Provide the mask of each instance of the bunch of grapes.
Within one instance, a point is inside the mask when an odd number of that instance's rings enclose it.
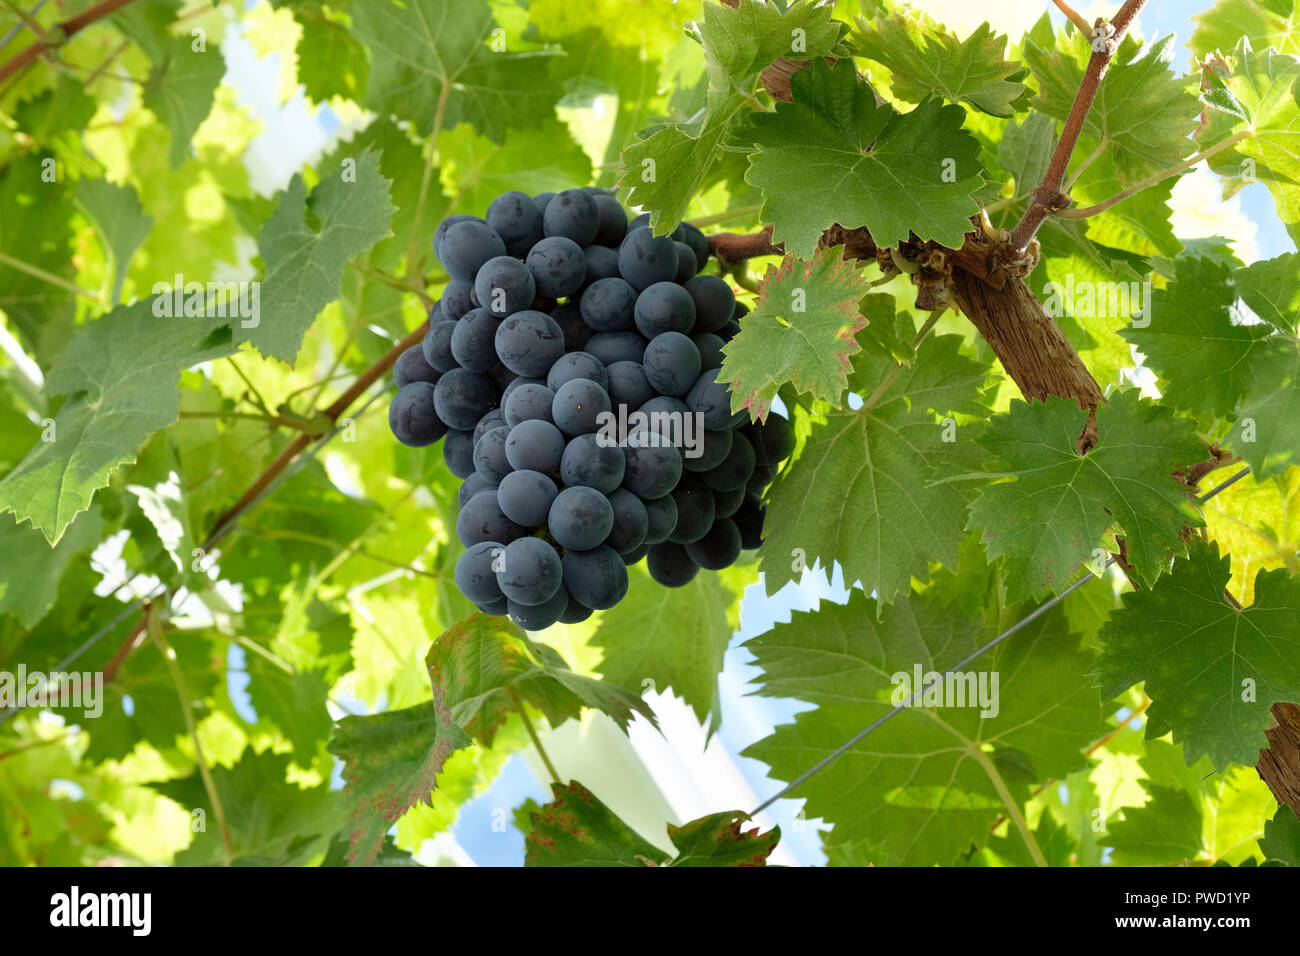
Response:
[[[580,621],[621,601],[628,588],[627,567],[645,558],[652,579],[667,587],[682,587],[702,568],[720,570],[760,543],[764,512],[762,494],[795,442],[788,420],[772,414],[760,426],[731,411],[727,387],[717,381],[724,343],[738,332],[746,311],[724,278],[700,274],[710,256],[708,239],[685,222],[669,236],[654,236],[644,215],[632,220],[610,192],[592,187],[534,196],[512,190],[492,200],[484,218],[455,214],[438,225],[432,245],[450,278],[422,344],[403,353],[396,362],[389,425],[399,442],[420,448],[441,440],[449,470],[462,479],[456,533],[466,549],[455,566],[456,585],[482,612],[507,615],[527,631]]]

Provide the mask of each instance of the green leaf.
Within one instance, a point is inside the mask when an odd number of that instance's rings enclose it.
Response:
[[[1160,375],[1165,400],[1179,409],[1238,419],[1230,438],[1233,449],[1243,456],[1259,479],[1283,471],[1290,462],[1300,460],[1300,344],[1294,331],[1295,315],[1279,317],[1287,325],[1281,334],[1270,324],[1242,325],[1238,294],[1259,306],[1270,319],[1279,318],[1270,311],[1296,295],[1290,283],[1276,281],[1275,273],[1288,264],[1262,263],[1245,270],[1230,270],[1227,265],[1207,259],[1182,256],[1174,262],[1175,276],[1166,288],[1153,291],[1150,324],[1141,328],[1130,326],[1120,333],[1146,356],[1147,364]],[[1272,287],[1267,293],[1259,293],[1261,281]],[[1236,286],[1237,277],[1243,277],[1244,285]]]
[[[1280,860],[1291,866],[1300,866],[1300,818],[1292,808],[1285,804],[1280,804],[1271,820],[1266,824],[1263,838],[1259,842],[1259,847],[1267,859]]]
[[[410,809],[429,800],[441,768],[451,753],[472,743],[471,738],[454,723],[441,688],[435,687],[432,701],[409,708],[372,715],[346,717],[337,724],[329,745],[330,752],[344,761],[343,778],[348,782],[343,795],[349,812],[349,863],[368,866],[379,854],[386,830]]]
[[[724,653],[738,624],[736,609],[742,588],[731,584],[730,576],[743,572],[699,572],[691,582],[681,588],[667,589],[654,582],[640,564],[629,569],[630,587],[623,601],[601,615],[599,628],[590,642],[605,653],[598,669],[606,681],[620,687],[642,690],[648,680],[660,693],[671,689],[694,710],[701,721],[718,718],[718,676],[722,669]]]
[[[133,0],[133,2],[116,10],[108,18],[116,28],[138,45],[150,61],[156,64],[166,59],[168,46],[172,38],[168,29],[176,20],[182,5],[180,0]]]
[[[1186,791],[1162,786],[1149,786],[1149,802],[1141,808],[1125,808],[1123,818],[1109,825],[1105,841],[1115,849],[1114,859],[1117,864],[1127,866],[1156,865],[1172,865],[1198,857],[1202,851],[1202,816],[1200,808]]]
[[[887,105],[877,105],[869,87],[860,81],[851,60],[839,60],[833,68],[818,60],[792,77],[793,103],[777,103],[775,113],[755,114],[752,119],[756,147],[747,180],[764,191],[763,220],[774,224],[773,241],[786,243],[787,252],[810,257],[823,230],[836,223],[849,228],[866,226],[879,247],[897,246],[911,234],[955,248],[961,245],[977,207],[970,194],[980,186],[979,143],[962,128],[964,109],[930,98],[907,114],[899,114]]]
[[[660,235],[671,232],[685,215],[691,199],[699,192],[721,143],[757,85],[761,71],[777,59],[789,54],[801,59],[815,59],[836,53],[841,25],[832,19],[831,6],[798,0],[783,7],[754,0],[740,0],[736,6],[709,3],[703,7],[703,22],[698,25],[698,36],[703,48],[708,81],[707,107],[702,114],[682,123],[664,126],[624,148],[620,164],[620,184],[631,189],[627,202],[651,211],[651,227]],[[791,50],[792,40],[799,35],[803,41],[799,50]]]
[[[176,866],[209,866],[226,864],[266,866],[302,866],[326,852],[331,836],[343,823],[338,796],[325,784],[307,789],[289,781],[290,756],[267,751],[258,755],[247,749],[233,767],[214,766],[210,774],[224,813],[233,853],[227,861],[220,828],[201,777],[197,770],[188,777],[151,783],[149,787],[176,802],[202,828],[192,827],[196,835],[188,848],[176,855]],[[202,811],[201,819],[194,811]]]
[[[970,665],[951,685],[952,698],[937,693],[900,712],[794,791],[794,798],[806,798],[805,815],[832,823],[829,846],[855,845],[865,859],[878,865],[943,865],[989,840],[991,824],[1007,810],[999,791],[1025,800],[1034,781],[1063,777],[1088,764],[1081,750],[1102,730],[1100,699],[1084,678],[1089,656],[1078,650],[1059,609],[1044,615]],[[987,626],[969,622],[956,607],[941,611],[919,596],[882,608],[856,588],[845,605],[823,604],[817,613],[793,612],[791,620],[746,643],[763,673],[761,695],[799,699],[816,705],[744,752],[768,764],[775,779],[792,780],[917,691],[916,671],[925,685],[994,636]],[[1007,782],[985,751],[1015,751],[1022,779]],[[974,700],[983,674],[986,708]]]
[[[72,525],[56,546],[51,546],[36,528],[19,526],[13,517],[0,515],[0,613],[13,614],[26,629],[35,626],[51,608],[58,593],[59,583],[72,558],[99,545],[102,523],[97,509],[82,514]]]
[[[668,834],[679,854],[670,865],[677,867],[738,867],[763,866],[780,839],[779,827],[760,834],[758,827],[748,831],[741,831],[742,822],[749,819],[748,815],[737,811],[725,811],[706,816],[679,826],[668,825]]]
[[[1128,184],[1170,166],[1191,151],[1190,135],[1196,130],[1200,105],[1188,78],[1175,75],[1169,66],[1174,54],[1174,39],[1172,35],[1144,46],[1130,35],[1125,37],[1114,54],[1083,126],[1085,135],[1077,153],[1082,156],[1104,147],[1121,178]],[[1027,39],[1023,54],[1040,87],[1033,104],[1043,113],[1060,121],[1067,118],[1091,56],[1090,39],[1073,29],[1058,33],[1046,47]]]
[[[178,409],[177,383],[180,373],[198,363],[233,353],[234,347],[220,333],[226,320],[155,317],[153,299],[114,309],[110,314],[82,326],[45,379],[47,393],[73,395],[63,404],[54,420],[54,440],[40,443],[0,483],[0,511],[13,511],[20,521],[28,518],[55,544],[73,518],[88,506],[96,490],[104,486],[115,467],[134,459],[138,448],[149,435],[176,420]]]
[[[652,711],[639,697],[616,686],[572,672],[555,649],[532,641],[506,618],[476,614],[439,635],[426,658],[432,682],[443,690],[454,721],[485,747],[491,747],[497,731],[516,708],[516,698],[531,704],[543,713],[553,727],[580,715],[584,705],[602,710],[626,731],[635,711],[655,723]]]
[[[134,188],[129,185],[121,186],[102,179],[86,179],[77,184],[75,198],[95,227],[110,264],[112,279],[109,299],[114,302],[119,301],[132,254],[152,229],[153,219],[144,212]]]
[[[377,0],[352,6],[353,35],[371,52],[366,105],[382,116],[393,114],[411,121],[422,136],[429,135],[440,117],[445,129],[467,121],[485,136],[500,143],[508,128],[528,128],[551,116],[560,94],[548,71],[549,54],[493,52],[486,43],[496,26],[488,0]]]
[[[1097,410],[1098,443],[1083,457],[1074,448],[1089,415],[1072,400],[1049,396],[1044,403],[1013,401],[1007,414],[995,416],[977,441],[994,456],[990,467],[1012,480],[985,485],[971,506],[968,528],[981,528],[990,559],[1003,557],[1008,579],[1008,598],[1014,601],[1064,589],[1117,523],[1125,539],[1128,559],[1148,587],[1166,568],[1170,556],[1184,554],[1183,530],[1203,523],[1190,508],[1190,489],[1172,475],[1206,457],[1195,436],[1193,423],[1152,402],[1142,402],[1136,389],[1113,393]]]
[[[327,707],[329,688],[324,667],[286,671],[258,653],[248,653],[246,657],[249,680],[247,690],[251,704],[258,716],[259,729],[264,720],[278,728],[292,745],[294,761],[306,767],[318,756],[320,745],[329,737],[332,723]]]
[[[303,338],[319,311],[341,294],[343,271],[347,263],[389,234],[389,225],[394,209],[389,197],[389,182],[379,171],[379,156],[368,150],[317,184],[308,201],[301,175],[295,175],[262,230],[258,246],[266,267],[260,293],[260,313],[247,328],[243,319],[235,329],[238,341],[250,341],[264,354],[292,363],[300,348]],[[305,221],[309,211],[313,221]]]
[[[955,484],[929,484],[935,464],[971,444],[966,438],[947,444],[935,413],[958,411],[981,416],[988,413],[980,394],[987,368],[960,354],[960,336],[941,336],[924,339],[912,365],[900,367],[894,361],[863,353],[859,355],[850,389],[867,398],[893,377],[869,407],[828,413],[814,425],[803,450],[771,487],[760,564],[769,596],[797,577],[793,558],[810,567],[818,559],[827,571],[836,560],[843,566],[846,583],[858,580],[886,604],[907,587],[911,575],[924,576],[931,560],[952,567],[956,562],[969,492]]]
[[[1246,267],[1234,271],[1233,280],[1238,294],[1257,316],[1274,326],[1279,331],[1293,336],[1300,334],[1300,254],[1290,253],[1267,260],[1258,261]]]
[[[556,799],[531,814],[532,827],[526,838],[525,865],[542,867],[561,866],[604,867],[616,866],[643,867],[656,864],[663,859],[664,853],[638,835],[580,783],[573,781],[566,785],[554,783],[551,788]]]
[[[1114,695],[1141,681],[1153,703],[1149,711],[1148,737],[1158,737],[1172,730],[1176,744],[1181,742],[1189,762],[1206,753],[1218,768],[1233,762],[1251,765],[1268,742],[1264,732],[1273,723],[1269,708],[1276,702],[1300,702],[1300,640],[1294,624],[1300,614],[1300,582],[1284,570],[1260,571],[1255,578],[1253,603],[1243,610],[1230,605],[1223,594],[1231,575],[1228,555],[1219,555],[1218,547],[1197,539],[1187,560],[1176,562],[1169,578],[1158,586],[1123,595],[1123,609],[1114,613],[1098,637],[1102,652],[1093,671],[1104,693]]]
[[[0,206],[5,212],[0,218],[0,252],[72,282],[75,276],[72,266],[72,240],[70,191],[46,180],[54,158],[33,153],[13,156],[0,174]],[[0,269],[0,304],[15,335],[23,341],[29,353],[44,364],[54,357],[73,325],[68,291],[8,265]]]
[[[38,143],[47,143],[66,132],[79,132],[89,123],[97,108],[95,99],[87,94],[82,84],[69,72],[61,72],[54,87],[19,105],[14,112],[14,120],[22,131]]]
[[[1030,94],[1022,80],[1028,71],[1016,63],[1005,59],[1006,37],[995,34],[987,22],[980,24],[964,41],[920,13],[910,11],[907,15],[895,12],[864,25],[855,37],[861,55],[888,67],[892,93],[911,102],[920,102],[933,92],[952,102],[967,102],[977,109],[995,116],[1008,117],[1027,108]]]
[[[477,134],[467,123],[444,133],[439,142],[439,158],[443,165],[443,183],[447,193],[457,196],[457,209],[483,214],[495,196],[509,190],[519,190],[533,194],[575,188],[590,182],[592,174],[591,160],[558,120],[549,120],[536,130],[509,129],[500,145]]]
[[[839,408],[846,388],[853,355],[860,350],[854,336],[867,324],[857,305],[870,287],[857,264],[842,260],[840,247],[818,251],[808,262],[788,255],[778,268],[770,266],[761,283],[757,303],[744,322],[742,329],[724,348],[725,357],[718,381],[730,382],[732,411],[747,409],[754,421],[765,417],[779,388],[790,382],[799,393],[822,399]]]
[[[1255,49],[1273,47],[1285,53],[1300,54],[1300,20],[1297,16],[1294,0],[1274,0],[1268,3],[1257,0],[1218,0],[1210,10],[1192,16],[1197,27],[1187,45],[1199,56],[1203,57],[1214,52],[1228,52],[1234,49],[1244,35]]]
[[[298,63],[298,79],[303,83],[307,96],[315,102],[325,102],[336,96],[357,101],[364,99],[370,69],[364,47],[354,38],[346,25],[326,17],[305,16],[298,18],[303,31],[296,48]]]
[[[170,133],[169,161],[173,169],[180,168],[190,155],[190,143],[195,133],[211,111],[215,93],[225,72],[225,64],[220,48],[215,45],[201,52],[192,51],[191,38],[187,35],[174,37],[162,61],[155,64],[145,85],[143,97],[144,105],[166,125]]]

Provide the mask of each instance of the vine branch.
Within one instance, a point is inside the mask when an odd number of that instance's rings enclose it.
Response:
[[[81,30],[102,19],[133,2],[133,0],[101,0],[101,2],[74,16],[56,25],[49,33],[53,39],[40,39],[0,65],[0,83],[34,63],[44,53],[61,45]]]

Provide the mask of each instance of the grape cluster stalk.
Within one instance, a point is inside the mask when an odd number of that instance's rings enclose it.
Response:
[[[702,569],[724,569],[761,542],[765,490],[795,443],[788,420],[772,413],[761,423],[750,423],[744,411],[732,413],[727,386],[717,381],[726,342],[739,332],[747,309],[722,277],[702,272],[709,263],[709,240],[686,222],[669,235],[655,237],[644,214],[631,220],[610,191],[589,187],[556,193],[505,192],[491,202],[484,217],[452,215],[434,231],[434,253],[451,278],[431,311],[428,335],[396,361],[389,424],[397,440],[417,448],[440,442],[447,466],[460,479],[456,533],[464,548],[455,568],[456,585],[483,613],[508,616],[526,631],[579,621],[620,602],[628,591],[628,567],[644,559],[651,578],[666,587],[682,587]]]

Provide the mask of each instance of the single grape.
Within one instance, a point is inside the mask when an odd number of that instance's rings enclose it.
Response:
[[[648,524],[645,543],[649,545],[657,544],[667,540],[677,523],[677,505],[671,494],[666,494],[662,497],[643,501],[647,516]]]
[[[543,237],[542,222],[542,212],[532,197],[525,193],[510,190],[495,198],[487,209],[486,222],[504,241],[508,253],[513,256],[523,256],[533,244]]]
[[[620,487],[607,494],[614,514],[613,527],[606,542],[612,548],[620,554],[624,554],[644,544],[649,531],[649,519],[646,507],[642,500],[625,488]]]
[[[695,421],[688,421],[691,412],[684,402],[670,396],[657,395],[644,403],[637,411],[636,415],[629,415],[629,427],[628,444],[666,444],[674,446],[685,454],[687,442],[687,427],[693,431],[690,437],[694,440]],[[634,435],[645,431],[646,436],[633,439]]]
[[[679,332],[667,331],[653,337],[646,348],[642,362],[647,379],[656,390],[664,395],[679,397],[687,393],[700,375],[701,362],[698,349],[690,339]]]
[[[485,614],[497,616],[505,616],[508,612],[508,602],[503,596],[499,600],[488,602],[474,602],[479,611]]]
[[[559,619],[559,623],[570,624],[575,624],[580,623],[586,620],[594,613],[592,609],[584,606],[571,597],[570,595],[567,608]]]
[[[432,244],[435,255],[441,263],[442,255],[440,247],[448,229],[461,222],[473,222],[484,223],[483,219],[472,215],[464,214],[455,214],[441,221],[435,230]]]
[[[503,408],[506,403],[515,390],[527,384],[538,384],[545,385],[545,378],[535,377],[516,376],[509,385],[504,388],[501,398],[501,404]]]
[[[476,306],[474,299],[474,282],[452,279],[448,283],[444,289],[440,307],[440,314],[442,318],[453,321],[457,320]]]
[[[557,299],[573,294],[581,288],[586,278],[586,258],[580,246],[564,236],[550,236],[536,243],[527,254],[526,264],[533,276],[539,293]]]
[[[439,248],[439,260],[451,277],[465,281],[473,281],[478,270],[489,260],[507,254],[505,244],[499,235],[483,222],[470,220],[453,224],[446,232]]]
[[[442,375],[436,386],[435,401],[438,415],[449,427],[464,430],[472,430],[485,412],[497,406],[499,392],[490,378],[482,374],[459,368],[454,368]]]
[[[458,492],[458,507],[463,508],[470,498],[478,492],[487,488],[495,489],[498,485],[476,470],[464,480]]]
[[[735,337],[741,330],[740,324],[736,319],[731,319],[718,330],[716,334],[726,342]]]
[[[741,533],[743,549],[752,550],[759,547],[762,540],[762,530],[765,513],[765,508],[758,497],[748,494],[744,502],[734,515],[733,519]]]
[[[715,519],[731,518],[741,506],[748,492],[746,486],[728,491],[712,490],[715,503]]]
[[[644,544],[620,555],[625,565],[629,567],[636,564],[647,555],[650,545]]]
[[[535,203],[540,213],[544,214],[545,210],[549,203],[557,194],[549,191],[537,194],[533,198]]]
[[[434,385],[441,376],[441,372],[431,367],[424,358],[422,345],[417,345],[406,349],[398,358],[394,364],[393,371],[393,382],[399,389],[412,381],[422,381]]]
[[[515,624],[526,631],[540,631],[560,621],[567,612],[571,599],[562,585],[549,600],[536,606],[523,605],[513,601],[507,601],[507,613]]]
[[[620,274],[638,291],[658,282],[672,280],[677,274],[677,250],[673,239],[667,236],[655,237],[648,227],[630,228],[619,250],[619,260]]]
[[[696,321],[696,311],[694,301],[683,287],[672,282],[657,282],[642,290],[635,300],[634,319],[637,330],[648,339],[652,340],[663,332],[689,333]]]
[[[451,340],[457,324],[455,321],[441,321],[430,326],[421,345],[421,350],[427,364],[440,373],[446,373],[459,366],[451,351]]]
[[[653,398],[656,393],[646,378],[644,371],[639,361],[624,361],[613,362],[607,366],[609,385],[608,390],[614,407],[625,406],[628,414],[641,408],[643,404]]]
[[[443,457],[450,471],[458,478],[465,479],[476,473],[473,456],[474,443],[471,430],[449,429],[443,441]]]
[[[583,350],[593,333],[581,316],[579,304],[571,299],[567,302],[557,305],[549,313],[560,327],[564,336],[565,350],[570,352]]]
[[[719,276],[705,275],[692,278],[684,284],[683,288],[693,301],[696,309],[696,330],[703,332],[715,332],[722,327],[732,318],[736,303],[734,293],[728,283]]]
[[[536,296],[537,291],[535,281],[528,267],[518,259],[508,256],[501,256],[489,260],[478,270],[474,282],[475,293],[482,307],[500,319],[518,311],[530,308]]]
[[[590,245],[583,248],[583,252],[587,263],[585,282],[591,284],[603,278],[620,277],[617,250],[603,245]]]
[[[673,281],[680,285],[690,280],[698,270],[696,259],[694,252],[688,244],[680,241],[675,241],[678,259],[678,267]]]
[[[411,447],[422,447],[432,444],[442,438],[447,432],[447,426],[437,414],[435,400],[436,387],[425,380],[405,384],[393,397],[389,410],[389,427],[399,442]]]
[[[772,482],[778,466],[756,463],[753,474],[746,486],[748,491],[761,497],[762,493]]]
[[[505,475],[501,480],[497,492],[499,505],[508,518],[527,528],[538,528],[546,523],[550,508],[557,494],[556,486],[550,478],[540,472],[529,470],[516,470]]]
[[[514,603],[527,606],[541,605],[551,599],[560,587],[562,576],[561,560],[552,545],[537,537],[521,537],[508,544],[497,565],[497,580],[503,594]]]
[[[679,509],[677,523],[668,540],[681,544],[697,541],[707,533],[714,523],[716,508],[711,489],[694,474],[685,474],[671,494]]]
[[[609,379],[605,366],[594,355],[583,351],[565,353],[558,358],[547,373],[547,386],[553,391],[557,391],[564,383],[576,379],[587,379],[607,389]]]
[[[713,469],[703,473],[701,477],[710,488],[726,491],[744,488],[752,475],[755,465],[755,458],[752,445],[743,433],[737,432],[733,435],[732,446],[723,462]]]
[[[711,529],[699,540],[685,545],[687,553],[694,563],[705,569],[712,570],[721,570],[735,563],[742,548],[741,534],[735,522],[727,518],[716,519]]]
[[[627,216],[623,208],[614,197],[606,193],[601,193],[593,196],[598,212],[598,228],[593,242],[606,246],[617,246],[625,236],[627,229]]]
[[[703,269],[707,262],[710,254],[710,246],[707,238],[696,226],[684,222],[679,225],[680,233],[679,240],[691,247],[695,257],[697,273]]]
[[[512,428],[506,442],[506,458],[513,468],[520,470],[531,470],[550,475],[558,471],[565,446],[565,440],[559,429],[549,421],[538,419],[524,420]]]
[[[451,353],[457,363],[463,368],[473,372],[486,373],[499,363],[494,344],[496,331],[501,321],[484,308],[474,308],[456,323],[451,338]]]
[[[680,587],[690,582],[698,572],[699,567],[690,557],[682,545],[671,542],[665,542],[650,546],[647,555],[647,569],[654,581],[665,587]]]
[[[630,331],[634,329],[634,310],[639,297],[636,290],[621,277],[601,278],[588,286],[581,296],[580,309],[583,320],[592,329],[598,332]]]
[[[628,225],[628,232],[643,227],[649,227],[651,218],[651,214],[647,212],[639,214],[630,221]]]
[[[692,457],[688,454],[683,453],[683,466],[686,471],[700,473],[712,470],[724,461],[731,448],[734,438],[733,429],[714,430],[705,430],[701,439],[693,450],[699,453],[697,457]]]
[[[792,454],[795,444],[795,436],[793,427],[789,420],[774,412],[769,412],[763,421],[746,426],[742,432],[751,440],[757,464],[777,466]]]
[[[579,190],[566,190],[558,194],[548,204],[543,214],[543,232],[546,237],[565,237],[580,246],[589,245],[595,240],[601,224],[601,215],[596,200]]]
[[[603,443],[601,438],[594,434],[580,434],[569,441],[562,456],[560,467],[561,480],[568,486],[583,486],[593,488],[605,494],[613,492],[622,482],[625,470],[625,457],[622,447]]]
[[[594,489],[585,487],[569,487],[558,494],[551,506],[548,517],[548,528],[556,543],[567,549],[589,550],[604,542],[613,528],[613,510],[607,497]]]
[[[473,436],[475,444],[489,431],[495,428],[506,424],[502,410],[498,408],[493,408],[485,413],[479,420],[473,431]]]
[[[626,568],[618,553],[610,546],[600,545],[593,549],[582,551],[569,549],[562,558],[563,583],[572,598],[584,606],[597,610],[607,609],[616,605],[626,594],[628,587],[628,576]]]
[[[478,542],[493,541],[509,544],[527,533],[527,529],[510,520],[499,507],[497,490],[485,489],[473,495],[459,513],[456,523],[457,535],[462,545],[467,547]]]
[[[470,600],[478,605],[504,600],[504,595],[499,585],[493,564],[499,560],[505,549],[505,545],[494,541],[482,541],[471,545],[462,553],[456,564],[454,575],[457,588]]]
[[[704,333],[698,332],[690,337],[700,352],[702,371],[721,368],[725,356],[722,350],[725,343],[716,333]]]
[[[720,370],[713,368],[701,372],[686,394],[685,401],[691,411],[701,414],[705,429],[716,430],[726,429],[733,424],[733,414],[731,410],[730,394],[727,384],[716,381]]]
[[[503,424],[488,431],[476,442],[474,455],[476,472],[494,482],[499,482],[511,472],[511,466],[506,458],[505,444],[511,428]]]
[[[511,315],[498,325],[495,335],[495,349],[502,363],[517,374],[532,377],[544,376],[557,359],[564,353],[564,337],[559,325],[547,314],[531,310],[524,310]]]
[[[604,332],[594,333],[584,345],[584,351],[594,355],[606,366],[622,361],[641,363],[646,348],[648,344],[645,338],[635,331],[623,331],[621,332]]]
[[[513,427],[523,421],[539,419],[549,422],[553,422],[551,409],[555,393],[547,385],[527,383],[511,390],[509,394],[503,397],[503,404],[505,423]]]
[[[573,379],[563,384],[556,391],[552,407],[552,416],[555,423],[566,435],[571,436],[593,432],[597,429],[600,416],[611,411],[612,405],[607,392],[598,383],[583,379]]]
[[[678,449],[671,446],[649,447],[629,447],[623,448],[626,462],[623,486],[645,501],[666,496],[675,488],[682,476],[682,458]]]

